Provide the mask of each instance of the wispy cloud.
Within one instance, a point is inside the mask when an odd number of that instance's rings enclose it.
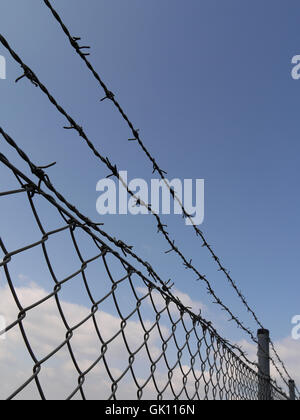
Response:
[[[151,362],[149,358],[149,352],[153,361],[157,360],[162,353],[161,333],[165,340],[173,335],[167,318],[162,318],[159,323],[160,331],[155,325],[150,311],[152,303],[148,299],[140,309],[143,313],[144,329],[138,318],[130,318],[124,325],[116,312],[114,314],[103,311],[97,313],[96,318],[102,341],[108,343],[105,358],[109,372],[102,360],[88,373],[84,387],[87,399],[107,399],[111,394],[112,376],[115,381],[128,369],[124,378],[119,382],[117,394],[119,399],[136,399],[137,386],[128,367],[130,355],[127,346],[132,354],[135,353],[133,367],[138,383],[142,386],[151,375]],[[38,360],[42,360],[64,342],[67,330],[63,322],[54,298],[52,298],[28,312],[23,324],[31,346]],[[190,371],[190,354],[186,346],[182,353],[181,364],[176,365],[178,361],[178,352],[172,338],[168,342],[167,358],[170,365],[174,367],[172,380],[173,392],[168,384],[169,379],[168,370],[163,358],[156,366],[155,376],[156,384],[150,379],[144,389],[144,398],[152,399],[157,397],[157,388],[166,390],[164,398],[174,399],[173,391],[179,392],[185,380],[186,390],[192,396],[195,391],[195,376],[200,378],[202,374],[208,381],[217,379],[208,372],[210,364],[196,365],[188,377],[184,378],[184,373]],[[0,342],[0,370],[2,378],[2,385],[0,391],[0,398],[6,398],[31,376],[34,363],[30,356],[18,326],[6,334],[6,339]],[[79,374],[74,365],[66,345],[43,365],[39,377],[47,399],[66,399],[77,386]],[[79,368],[83,372],[89,369],[99,357],[103,350],[102,343],[97,334],[93,321],[91,319],[75,331],[70,343]],[[300,369],[298,362],[300,351],[300,342],[287,338],[276,343],[279,353],[296,381],[300,384]],[[48,294],[45,290],[31,282],[15,290],[23,306],[27,307],[45,298]],[[62,300],[60,304],[71,329],[91,314],[90,308]],[[0,307],[8,325],[17,319],[19,313],[8,286],[0,288]],[[193,299],[184,293],[174,289],[174,294],[187,306],[191,307],[193,311],[205,310],[205,305]],[[36,386],[33,382],[19,395],[19,399],[32,399],[39,398]],[[248,353],[251,360],[256,360],[257,354],[256,346],[245,340],[239,343]],[[165,306],[158,292],[153,292],[153,300],[157,308]],[[185,343],[186,337],[179,324],[176,331],[178,342]],[[169,308],[171,315],[179,315],[175,304]],[[151,330],[151,335],[146,339],[147,347],[142,345],[145,341],[145,330]],[[272,375],[280,384],[278,373],[272,368]],[[142,294],[148,293],[148,289],[139,288],[138,292]],[[201,381],[199,387],[200,394],[205,383]],[[208,357],[203,348],[203,357]],[[197,345],[191,341],[191,346]]]

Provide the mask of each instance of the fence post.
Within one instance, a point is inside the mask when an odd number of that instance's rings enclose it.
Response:
[[[289,383],[289,393],[290,399],[291,401],[295,401],[296,399],[295,386],[295,382],[292,380],[290,380]]]
[[[270,335],[268,330],[260,329],[258,332],[258,363],[259,377],[259,381],[258,400],[271,400],[271,389],[270,366]]]

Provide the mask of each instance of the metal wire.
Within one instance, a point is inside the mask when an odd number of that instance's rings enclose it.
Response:
[[[151,205],[143,203],[128,187],[120,176],[116,165],[112,165],[109,159],[101,155],[87,136],[82,127],[78,125],[70,115],[61,107],[43,84],[39,80],[33,71],[27,66],[10,46],[5,38],[0,34],[0,41],[8,50],[14,59],[20,64],[24,71],[24,75],[17,79],[17,82],[24,77],[27,77],[32,83],[43,91],[51,102],[61,114],[65,116],[70,124],[70,127],[65,127],[63,128],[76,130],[96,156],[98,158],[104,163],[111,172],[113,176],[117,177],[132,197],[139,201],[140,205],[144,205],[155,218],[158,224],[158,231],[162,233],[169,244],[172,248],[180,257],[183,261],[185,268],[190,269],[198,276],[197,280],[201,280],[206,284],[208,292],[214,299],[214,303],[222,307],[230,316],[230,321],[234,321],[242,330],[248,334],[254,343],[258,344],[254,333],[250,328],[246,327],[242,321],[236,316],[232,312],[229,307],[224,304],[221,299],[217,297],[209,282],[206,277],[199,272],[192,264],[192,260],[188,260],[182,253],[175,244],[175,241],[170,238],[169,234],[166,230],[166,225],[164,225],[157,214],[152,210]],[[288,387],[288,382],[272,358],[271,361],[281,378]],[[271,346],[277,359],[284,368],[289,378],[291,378],[288,374],[284,365],[278,354],[272,341],[271,342]],[[38,170],[41,171],[41,167],[34,170]],[[121,242],[121,246],[125,245]]]
[[[238,356],[236,350],[213,329],[211,324],[185,306],[167,290],[162,288],[147,278],[107,244],[86,225],[59,204],[36,183],[11,164],[4,155],[0,154],[1,167],[14,176],[16,187],[6,189],[1,178],[0,195],[2,202],[23,196],[28,205],[32,221],[36,224],[40,238],[21,236],[22,246],[17,249],[8,249],[6,243],[13,243],[12,237],[0,238],[0,249],[3,255],[0,268],[4,272],[6,281],[17,315],[0,335],[6,334],[6,340],[14,339],[17,329],[22,338],[23,348],[15,352],[26,350],[31,361],[32,373],[20,384],[19,373],[15,372],[8,399],[22,399],[26,391],[32,392],[32,385],[36,389],[38,398],[44,400],[51,398],[50,379],[59,383],[66,372],[52,367],[50,376],[47,366],[53,359],[60,360],[63,351],[69,362],[68,372],[72,371],[75,376],[70,377],[70,392],[58,397],[62,399],[89,399],[90,379],[94,372],[101,367],[98,390],[98,399],[117,400],[127,398],[140,400],[145,399],[204,400],[248,400],[267,399],[264,390],[268,385],[268,381],[258,375],[257,371]],[[21,270],[17,260],[22,254],[30,258],[30,253],[37,249],[41,250],[40,257],[46,266],[53,288],[24,307],[22,303],[23,298],[17,285],[15,265]],[[50,302],[54,304],[64,332],[57,336],[58,343],[41,351],[31,336],[32,331],[27,321],[35,310],[42,314],[43,306]],[[50,246],[59,235],[64,235],[65,247],[71,246],[75,252],[78,268],[71,268],[67,276],[57,275],[58,267],[51,257]],[[82,286],[90,306],[84,317],[75,321],[69,318],[63,296],[66,288],[73,288],[75,282]],[[90,322],[95,339],[94,348],[87,348],[92,356],[86,362],[76,349],[81,329],[87,328]],[[58,228],[48,228],[49,220],[40,215],[41,201],[45,212],[48,207],[55,211],[60,222]],[[100,315],[106,312],[114,318],[116,327],[103,323]],[[273,399],[288,399],[281,390],[271,385]],[[7,231],[15,233],[12,217],[4,220]],[[99,269],[99,275],[91,275],[89,269],[95,263]],[[42,261],[33,260],[33,269],[39,270]],[[95,251],[86,257],[88,241]],[[123,360],[116,359],[112,362],[116,348]],[[86,246],[81,245],[84,236]],[[23,224],[32,223],[24,219]],[[90,346],[83,341],[82,346]]]
[[[218,269],[225,274],[229,282],[239,297],[249,313],[251,314],[260,328],[264,328],[255,312],[250,307],[245,297],[239,289],[236,283],[232,278],[229,271],[223,266],[220,259],[216,254],[205,238],[203,232],[194,223],[192,217],[188,214],[176,193],[170,186],[168,180],[165,178],[166,172],[160,168],[156,160],[152,155],[141,138],[139,131],[135,129],[133,124],[120,104],[116,99],[116,95],[109,89],[99,74],[94,68],[88,59],[89,53],[84,53],[82,50],[91,47],[81,47],[78,42],[82,39],[73,37],[58,13],[51,4],[49,0],[44,0],[45,5],[49,8],[54,17],[60,25],[63,31],[66,35],[72,46],[91,72],[104,91],[106,96],[101,100],[109,99],[115,106],[128,125],[134,137],[131,141],[136,141],[146,156],[151,162],[153,166],[153,172],[157,171],[167,187],[173,199],[177,201],[185,217],[189,220],[195,231],[197,236],[201,238],[203,242],[202,246],[207,248],[211,254],[214,260],[218,265]]]
[[[45,5],[49,8],[54,17],[60,25],[63,31],[69,40],[71,45],[84,62],[93,75],[105,92],[105,96],[101,101],[108,99],[113,103],[129,127],[134,137],[133,139],[140,147],[153,166],[153,173],[157,172],[167,187],[173,200],[177,202],[181,208],[184,216],[189,220],[194,229],[196,234],[203,242],[203,247],[207,248],[213,259],[217,263],[219,271],[224,273],[229,283],[233,288],[242,302],[246,309],[251,315],[259,327],[264,329],[264,326],[255,312],[249,304],[246,298],[231,275],[229,270],[227,270],[205,237],[203,232],[194,223],[192,217],[188,214],[179,198],[171,187],[168,181],[165,177],[166,173],[158,164],[157,161],[143,142],[140,135],[139,130],[135,129],[134,125],[120,104],[116,99],[116,95],[109,89],[103,80],[87,58],[90,54],[83,51],[91,48],[88,46],[80,46],[78,42],[81,38],[72,36],[69,30],[58,13],[51,4],[49,0],[44,0]],[[274,353],[276,358],[282,367],[285,373],[290,380],[292,379],[278,353],[272,340],[270,340],[271,349]],[[172,241],[168,241],[174,251],[182,257],[183,256],[179,250]],[[159,223],[159,229],[164,235],[164,225]],[[280,371],[279,374],[288,386],[288,381],[284,379]],[[184,264],[189,268],[191,268],[185,259]],[[272,362],[277,371],[277,365]],[[297,388],[297,392],[300,394]]]
[[[124,331],[128,321],[136,313],[140,317],[139,306],[142,300],[150,299],[157,319],[166,311],[170,314],[169,305],[174,303],[181,315],[180,320],[171,323],[173,333],[163,346],[173,339],[179,355],[181,349],[177,344],[175,332],[177,324],[183,325],[187,337],[183,348],[190,346],[190,334],[195,331],[196,324],[201,324],[204,334],[203,339],[207,346],[206,354],[216,349],[213,344],[214,339],[225,348],[230,350],[235,357],[257,376],[249,378],[249,383],[256,383],[251,387],[245,385],[246,372],[241,371],[241,393],[244,386],[248,389],[249,395],[231,392],[224,399],[257,399],[288,399],[275,382],[261,378],[256,373],[256,364],[250,361],[240,347],[231,344],[218,335],[211,323],[194,314],[172,295],[170,281],[164,282],[150,265],[133,252],[133,248],[122,241],[113,238],[84,215],[61,194],[54,187],[44,170],[56,165],[35,166],[26,154],[1,127],[0,132],[8,144],[13,147],[26,162],[39,181],[37,186],[16,168],[12,166],[5,156],[0,155],[0,161],[14,173],[22,188],[0,192],[0,197],[14,196],[26,192],[36,221],[42,234],[42,239],[12,252],[8,252],[1,238],[0,247],[5,255],[0,267],[3,266],[10,289],[20,313],[18,318],[5,331],[9,331],[19,325],[24,342],[34,363],[34,374],[12,397],[16,396],[34,380],[42,400],[45,396],[39,378],[41,366],[45,363],[64,347],[68,348],[70,356],[79,375],[79,385],[70,398],[78,393],[85,399],[82,387],[85,381],[85,377],[103,359],[105,364],[105,351],[87,371],[80,370],[70,343],[75,331],[91,319],[95,320],[99,305],[112,295],[107,295],[97,304],[90,292],[86,276],[86,268],[93,262],[102,258],[108,277],[113,284],[112,293],[117,311],[121,321],[121,330],[111,341],[121,334],[129,354],[129,366],[117,381],[112,383],[113,398],[119,383],[130,371],[138,389],[137,396],[143,396],[145,387],[152,379],[155,385],[154,374],[141,389],[132,367],[136,355],[145,346],[148,353],[147,338],[136,353],[131,353]],[[158,224],[158,232],[162,233],[172,250],[165,253],[173,251],[183,260],[185,268],[192,270],[197,276],[197,280],[205,282],[208,292],[219,306],[229,314],[232,320],[258,344],[254,334],[216,295],[209,282],[182,253],[171,238],[164,225],[149,204],[144,203],[132,192],[121,178],[117,168],[95,148],[83,129],[58,103],[48,90],[39,80],[33,71],[27,66],[10,46],[4,37],[0,35],[0,41],[9,51],[12,56],[23,68],[24,74],[15,81],[17,82],[26,76],[36,86],[40,88],[60,113],[66,117],[70,125],[63,128],[76,130],[97,158],[108,167],[112,176],[117,177],[130,194],[155,217]],[[22,308],[7,267],[14,256],[40,246],[42,247],[49,270],[56,285],[53,293],[27,308]],[[182,207],[183,215],[189,219],[193,226],[197,235],[203,240],[203,246],[207,248],[218,265],[250,314],[262,329],[263,326],[234,281],[213,250],[198,227],[194,225],[192,218],[186,211],[165,177],[166,172],[161,169],[142,141],[139,132],[134,126],[122,108],[88,60],[83,50],[91,47],[78,45],[79,38],[72,36],[60,17],[48,0],[43,0],[61,26],[72,46],[83,60],[105,92],[105,98],[112,101],[132,131],[134,138],[129,140],[136,141],[153,164],[153,172],[157,171],[168,188],[173,199]],[[52,298],[56,300],[57,306],[67,331],[66,339],[60,346],[41,361],[36,358],[27,338],[22,322],[26,317],[28,312]],[[73,328],[69,327],[59,302],[58,296],[64,284],[70,281],[81,274],[89,297],[93,305],[90,315]],[[46,243],[48,239],[66,230],[70,230],[73,245],[82,264],[81,268],[71,275],[59,282],[56,277],[46,250]],[[137,305],[128,318],[123,317],[116,299],[114,287],[129,280],[132,289],[132,274],[138,275],[148,288],[150,283],[150,293],[139,299],[135,290]],[[57,208],[59,213],[66,223],[64,227],[46,232],[40,220],[33,200],[36,195],[40,195]],[[204,361],[198,347],[198,352],[194,355],[189,351],[192,359],[186,374],[181,363],[181,358],[168,375],[172,376],[178,367],[183,375],[183,387],[177,397],[173,392],[174,399],[181,398],[183,393],[190,400],[187,390],[188,377],[191,372],[196,381],[196,393],[198,398],[198,383],[202,377],[207,387],[205,379],[206,371],[202,371],[198,381],[194,365],[194,358],[198,353],[203,366]],[[80,228],[92,238],[101,253],[88,260],[83,259],[74,232]],[[160,287],[155,286],[150,280],[131,266],[114,251],[110,250],[103,242],[99,247],[99,237],[95,236],[95,232],[108,240],[123,252],[124,256],[130,255],[147,269],[148,274],[152,280],[159,283]],[[223,399],[224,395],[220,385],[220,374],[227,375],[217,363],[215,354],[213,366],[208,362],[212,377],[211,369],[216,368],[216,385],[211,377],[209,381],[213,390],[206,392],[204,399]],[[105,257],[111,252],[121,263],[128,275],[114,281]],[[76,220],[48,194],[40,190],[43,183],[65,206],[82,221]],[[157,311],[152,293],[153,289],[163,297],[166,304],[162,312]],[[270,341],[271,348],[288,378],[291,378],[272,341]],[[271,361],[284,383],[288,386],[288,382],[272,357]],[[187,330],[183,321],[185,315],[189,315],[194,329]],[[211,344],[207,343],[205,335],[208,330],[210,334]],[[271,396],[267,393],[263,395],[265,387],[271,387]],[[171,378],[166,386],[173,390]],[[250,398],[250,387],[256,398]],[[153,368],[153,362],[150,368],[155,370],[160,357]],[[153,325],[160,330],[159,321]],[[224,356],[219,355],[222,364]],[[164,397],[159,391],[158,398]],[[108,344],[102,341],[105,348]],[[202,341],[198,339],[197,346]]]
[[[10,46],[5,38],[0,34],[0,41],[5,48],[9,51],[14,60],[20,64],[24,71],[24,75],[17,79],[17,81],[24,77],[28,78],[34,85],[40,88],[43,93],[47,96],[49,100],[60,113],[67,119],[70,124],[70,127],[63,127],[67,129],[73,129],[78,132],[79,136],[83,139],[96,157],[103,163],[104,163],[111,172],[110,176],[114,176],[122,183],[128,194],[137,200],[141,206],[145,206],[148,210],[155,218],[157,223],[158,231],[162,233],[171,248],[182,260],[185,268],[193,271],[197,275],[197,280],[205,283],[209,295],[214,299],[214,303],[222,308],[230,317],[230,321],[234,321],[237,325],[240,328],[249,335],[253,342],[257,343],[254,332],[244,324],[216,294],[206,276],[202,274],[193,266],[192,261],[185,257],[183,254],[175,244],[175,241],[171,239],[169,234],[166,230],[166,225],[164,225],[159,216],[152,210],[151,205],[145,203],[130,190],[120,175],[116,166],[111,163],[109,159],[104,157],[95,147],[91,141],[87,136],[83,128],[75,122],[75,121],[58,103],[48,90],[44,84],[42,84],[36,75],[22,60],[18,55]]]
[[[105,231],[99,228],[99,225],[92,222],[84,215],[72,204],[66,200],[64,196],[60,193],[57,190],[51,182],[48,174],[46,174],[44,170],[34,164],[27,155],[8,134],[0,126],[0,133],[5,141],[11,146],[28,165],[34,175],[39,179],[38,188],[40,194],[42,194],[55,205],[58,203],[49,196],[45,194],[41,189],[42,182],[51,192],[53,192],[58,200],[65,204],[67,208],[73,212],[78,218],[84,222],[84,226],[88,227],[108,240],[118,248],[120,248],[126,258],[128,254],[132,257],[146,268],[150,278],[161,285],[162,289],[175,299],[178,304],[180,300],[172,294],[172,289],[174,285],[170,280],[164,282],[161,278],[148,262],[143,260],[132,251],[132,247],[126,244],[122,241],[112,237]],[[250,365],[257,367],[256,363],[250,361],[245,353],[240,346],[230,344],[231,347],[238,352],[243,359]],[[17,190],[15,191],[11,191],[10,194],[21,192],[23,190]],[[210,325],[211,329],[214,329],[211,322],[207,321],[207,325]],[[45,166],[44,168],[53,166],[53,164]],[[218,335],[217,331],[214,330],[215,334]],[[16,171],[16,168],[11,169]]]
[[[195,231],[197,236],[203,241],[203,247],[207,248],[215,262],[217,263],[219,271],[223,272],[229,282],[248,311],[252,316],[260,328],[265,328],[253,309],[251,308],[242,292],[235,281],[231,276],[229,271],[224,266],[221,262],[221,260],[216,254],[212,247],[208,242],[203,233],[194,223],[192,217],[188,214],[179,198],[171,187],[168,181],[165,177],[166,173],[158,164],[157,161],[150,152],[141,138],[139,130],[135,129],[132,122],[120,104],[116,99],[116,95],[110,90],[87,58],[91,54],[82,51],[91,47],[80,46],[78,42],[82,38],[73,37],[58,13],[51,4],[49,0],[44,0],[45,5],[49,8],[54,17],[60,25],[63,31],[69,40],[71,45],[84,62],[104,91],[106,96],[101,100],[109,99],[115,106],[128,125],[134,137],[133,139],[140,147],[146,156],[151,162],[153,166],[153,172],[157,171],[163,181],[168,189],[173,200],[177,202],[181,208],[184,216],[189,220]],[[276,357],[288,378],[292,379],[276,350],[274,343],[270,341],[271,347]],[[176,251],[176,247],[172,247],[173,251]],[[286,386],[289,382],[285,380]]]

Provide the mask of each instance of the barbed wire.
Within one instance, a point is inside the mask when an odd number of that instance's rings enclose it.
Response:
[[[0,237],[0,248],[4,254],[0,267],[4,268],[9,287],[19,312],[18,318],[0,332],[0,336],[19,326],[24,343],[34,364],[33,375],[10,395],[8,399],[14,399],[34,381],[41,399],[46,400],[48,390],[39,379],[46,363],[66,347],[78,377],[78,384],[67,399],[72,399],[78,394],[83,399],[87,399],[84,386],[89,375],[101,361],[111,382],[111,389],[108,394],[108,399],[117,399],[123,381],[130,374],[133,380],[131,386],[136,386],[138,400],[142,398],[153,381],[151,393],[161,399],[166,395],[170,395],[176,399],[221,399],[246,400],[267,399],[268,382],[236,355],[237,350],[242,357],[240,349],[234,347],[214,330],[209,322],[184,305],[167,290],[165,290],[147,278],[119,254],[111,248],[88,227],[62,206],[50,195],[44,192],[40,185],[40,177],[35,174],[39,181],[35,183],[11,163],[4,154],[0,154],[0,162],[14,174],[21,188],[0,192],[2,198],[23,192],[27,196],[32,213],[43,238],[9,253]],[[44,257],[55,285],[53,291],[25,308],[19,299],[9,267],[15,256],[40,246],[42,247]],[[54,299],[66,332],[66,339],[42,359],[37,358],[24,322],[32,310]],[[46,246],[47,240],[64,231],[68,231],[82,267],[61,281],[56,277]],[[78,275],[82,276],[84,286],[91,302],[91,313],[75,325],[71,327],[59,296],[64,286]],[[83,369],[74,349],[74,338],[80,327],[86,325],[91,319],[102,351],[96,360]],[[111,290],[99,299],[95,299],[86,271],[90,263],[102,259],[108,278],[111,282]],[[109,338],[104,338],[102,328],[97,317],[101,306],[108,298],[112,298],[120,323],[120,329]],[[64,222],[62,227],[49,231],[44,227],[34,201],[36,196],[40,196],[57,209]],[[110,351],[118,338],[122,340],[124,350],[128,355],[128,364],[117,376],[108,360]],[[118,301],[118,288],[125,283],[133,294],[136,304],[131,313],[125,317]],[[86,259],[82,256],[76,232],[80,228],[97,246],[99,253],[92,258]],[[151,363],[150,372],[142,382],[140,374],[136,374],[134,364],[142,350],[145,350]],[[128,332],[129,324],[135,314],[139,319],[143,338],[134,351]],[[107,255],[114,256],[122,265],[125,272],[119,280],[115,279],[108,265]],[[151,325],[143,320],[141,309],[146,303],[151,305],[154,315],[154,321]],[[162,343],[161,351],[153,357],[150,340],[157,328],[158,336]],[[147,288],[142,297],[138,297],[132,276],[137,276]],[[271,384],[272,399],[289,399],[280,389]],[[166,338],[163,321],[164,315],[172,327]],[[159,377],[160,361],[166,366],[167,372]],[[177,359],[173,365],[168,359],[175,350]],[[184,366],[185,357],[191,362],[188,368]],[[163,299],[164,304],[158,302],[155,293]],[[171,309],[171,304],[175,305],[176,313]]]
[[[131,141],[136,141],[139,145],[147,157],[151,162],[153,166],[153,173],[158,172],[168,189],[174,201],[177,201],[185,217],[189,220],[195,231],[197,237],[200,237],[203,242],[203,247],[207,248],[213,259],[219,267],[219,271],[223,272],[231,285],[239,297],[249,313],[250,313],[260,328],[264,329],[264,327],[257,315],[248,303],[246,298],[238,286],[235,280],[231,277],[230,272],[223,265],[220,258],[217,256],[212,247],[208,242],[203,233],[195,224],[190,214],[188,214],[176,193],[171,187],[168,181],[165,177],[166,171],[162,170],[155,159],[142,140],[138,129],[135,129],[134,125],[116,98],[116,95],[111,91],[87,58],[91,54],[83,52],[83,50],[90,49],[90,46],[80,46],[78,42],[82,39],[79,37],[73,37],[58,13],[51,4],[49,0],[43,0],[45,4],[50,10],[69,40],[71,45],[84,62],[95,78],[99,83],[103,89],[106,95],[101,101],[107,99],[112,102],[128,125],[134,137]],[[287,370],[275,347],[274,343],[270,339],[270,344],[273,352],[284,370],[288,378],[292,379]]]
[[[59,21],[70,40],[72,45],[85,61],[88,66],[93,72],[99,82],[104,89],[107,95],[105,99],[111,99],[117,107],[131,128],[135,137],[133,140],[137,140],[149,158],[152,160],[154,171],[158,171],[161,177],[166,183],[171,193],[172,197],[178,201],[182,208],[184,216],[188,217],[192,221],[192,217],[188,215],[179,199],[166,181],[167,181],[164,177],[165,172],[158,166],[155,160],[148,151],[141,140],[139,135],[139,131],[135,129],[123,110],[116,100],[114,94],[108,90],[106,86],[102,81],[86,58],[90,54],[82,53],[82,50],[90,47],[80,47],[77,42],[81,38],[72,38],[68,30],[63,23],[55,10],[53,9],[48,0],[43,0],[52,11],[57,20]],[[250,313],[251,313],[259,326],[263,328],[255,313],[249,307],[245,298],[241,293],[236,284],[231,278],[228,271],[222,266],[219,259],[206,241],[201,231],[192,223],[194,227],[197,231],[197,234],[204,240],[204,244],[210,251],[220,267],[220,271],[224,271],[227,277],[230,281]],[[192,265],[183,255],[175,245],[175,242],[170,239],[167,232],[164,230],[164,226],[158,218],[158,230],[163,233],[168,241],[172,246],[172,250],[177,252],[184,261],[186,268],[192,269],[198,275],[201,280],[206,280]],[[32,71],[27,66],[20,63],[24,70],[24,75],[17,79],[17,81],[26,76],[31,80],[33,84],[42,88],[41,84],[36,82],[36,77]],[[69,129],[76,129],[83,138],[87,141],[89,146],[94,152],[96,155],[96,149],[93,149],[93,145],[89,142],[82,129],[70,118],[65,114],[72,126],[64,128]],[[112,175],[116,176],[117,169],[116,166],[112,166],[107,158],[105,158],[99,154],[98,156],[108,167],[113,172]],[[283,362],[279,356],[272,341],[270,339],[270,343],[273,351],[288,377],[291,378],[287,371]],[[233,320],[237,322],[239,327],[243,328],[251,337],[253,341],[254,334],[250,330],[246,331],[242,323],[239,324],[239,320],[233,316]],[[126,245],[119,240],[119,245],[125,249]],[[41,171],[46,168],[40,167],[36,167],[35,170]],[[140,200],[132,193],[128,191],[133,197],[137,198],[137,199],[141,205]],[[147,207],[149,211],[156,216],[151,209],[151,207]],[[221,302],[212,294],[217,300],[216,304],[221,304]],[[227,310],[232,317],[232,315],[228,307]],[[211,293],[212,289],[208,288],[209,293]],[[61,107],[60,112],[64,111]],[[223,309],[227,309],[223,305]],[[49,99],[51,99],[48,94]]]
[[[117,166],[112,164],[109,159],[101,155],[87,136],[82,127],[78,125],[75,121],[58,103],[50,93],[46,87],[42,84],[34,72],[27,66],[10,46],[4,37],[0,34],[0,41],[8,50],[13,58],[20,64],[24,71],[24,75],[17,79],[17,81],[25,77],[29,79],[35,86],[40,88],[59,112],[66,117],[70,124],[70,127],[63,127],[67,129],[73,129],[78,132],[80,137],[83,138],[86,143],[93,152],[95,156],[101,160],[112,173],[108,176],[114,176],[119,180],[130,195],[132,197],[138,201],[140,205],[146,207],[151,214],[156,218],[158,231],[161,232],[167,241],[171,248],[167,253],[174,251],[178,254],[183,261],[184,267],[193,271],[197,276],[197,280],[200,280],[206,283],[208,294],[214,298],[214,303],[222,307],[222,309],[230,315],[230,321],[234,321],[243,331],[247,333],[254,342],[257,343],[254,332],[249,328],[233,314],[229,307],[224,304],[220,298],[218,298],[206,277],[199,272],[192,264],[192,260],[187,259],[175,244],[175,241],[170,238],[169,234],[166,230],[166,225],[164,225],[159,216],[152,210],[151,205],[145,203],[141,200],[132,192],[119,174]]]
[[[49,92],[45,85],[42,84],[32,69],[28,67],[11,47],[3,35],[0,35],[0,41],[5,48],[9,51],[14,60],[20,64],[24,72],[24,74],[16,80],[16,82],[20,81],[24,77],[28,78],[34,86],[39,87],[59,112],[67,119],[70,124],[70,127],[63,127],[66,129],[72,129],[76,130],[81,138],[83,138],[96,157],[100,159],[112,173],[108,176],[115,176],[122,184],[130,196],[136,199],[139,204],[147,208],[150,213],[155,217],[158,224],[158,232],[161,232],[171,247],[171,251],[167,251],[166,253],[173,251],[175,251],[183,261],[185,268],[191,270],[198,276],[197,279],[206,283],[208,294],[214,298],[214,303],[222,307],[231,317],[229,321],[234,321],[238,327],[248,334],[254,343],[258,344],[254,333],[250,328],[246,327],[242,321],[240,321],[238,317],[233,314],[229,307],[224,304],[220,298],[218,298],[206,277],[199,272],[192,264],[192,260],[189,261],[183,254],[175,244],[175,241],[170,238],[169,234],[165,229],[167,226],[163,224],[159,216],[152,210],[151,205],[145,203],[131,191],[118,172],[117,166],[112,164],[108,158],[101,155],[86,134],[82,127],[76,123],[74,119],[68,114]],[[284,383],[288,386],[288,382],[280,371],[273,359],[271,357],[271,361]],[[282,361],[279,357],[272,342],[272,344],[278,359],[283,365],[285,367]]]
[[[160,283],[163,290],[167,291],[172,295],[171,290],[175,283],[171,284],[171,279],[164,282],[154,270],[149,263],[144,261],[132,251],[132,247],[124,243],[123,241],[113,238],[104,231],[99,228],[99,225],[92,222],[85,216],[72,204],[66,200],[62,194],[58,192],[51,182],[48,174],[46,174],[44,170],[55,165],[55,162],[45,166],[39,167],[34,164],[27,155],[5,131],[0,126],[0,133],[4,139],[18,154],[28,165],[34,175],[38,177],[39,181],[38,187],[40,190],[42,182],[51,191],[55,194],[58,199],[66,205],[68,209],[75,213],[80,219],[84,221],[85,225],[95,230],[115,245],[120,248],[125,256],[129,255],[134,258],[146,268],[150,277],[155,281]],[[243,351],[241,346],[234,345],[233,348],[239,351],[241,356],[245,359],[248,364],[257,367],[256,363],[250,361],[245,352]],[[275,380],[272,381],[275,388],[280,388]],[[217,335],[218,334],[213,327],[211,322],[208,322]],[[259,341],[255,340],[255,344],[259,345]],[[175,298],[180,302],[178,297]],[[265,352],[262,348],[261,352]]]
[[[69,218],[69,220],[72,220],[72,216],[61,208],[54,198],[44,192],[41,188],[41,181],[54,193],[59,200],[67,206],[67,208],[77,215],[85,224],[81,225],[86,227],[88,232],[91,232],[90,228],[107,239],[117,247],[121,249],[125,257],[130,255],[147,268],[148,275],[156,282],[159,282],[163,291],[171,297],[173,302],[177,302],[180,306],[182,304],[179,298],[172,293],[172,289],[174,285],[170,284],[171,280],[167,281],[163,281],[150,265],[149,263],[144,261],[131,251],[130,247],[121,241],[111,237],[108,233],[102,230],[85,216],[78,211],[76,207],[68,202],[57,190],[52,184],[48,175],[38,167],[34,165],[22,149],[19,148],[11,137],[0,127],[0,132],[3,137],[18,153],[29,165],[33,173],[39,180],[38,186],[33,185],[33,190],[37,189],[40,195],[41,195],[49,201]],[[0,153],[0,161],[5,164],[16,174],[26,180],[29,186],[30,184],[30,179],[20,172],[12,165],[4,155]],[[245,352],[243,351],[241,346],[234,345],[227,341],[226,343],[231,346],[234,350],[239,352],[241,357],[243,357],[248,364],[257,367],[257,363],[250,361]],[[218,332],[213,326],[212,322],[203,320],[213,333],[217,336],[219,336]],[[137,272],[145,281],[146,277],[141,272]],[[21,191],[17,190],[10,193],[14,194]],[[194,317],[194,313],[190,312],[190,315]],[[200,311],[199,316],[202,316],[202,311]]]
[[[78,43],[82,38],[72,37],[68,29],[55,9],[54,9],[49,0],[43,0],[46,5],[51,11],[53,15],[60,25],[70,42],[72,46],[85,63],[88,68],[102,87],[106,95],[107,96],[101,100],[108,99],[111,101],[119,111],[131,130],[134,138],[129,141],[136,141],[153,165],[153,172],[157,171],[167,187],[173,199],[177,201],[184,215],[191,223],[196,232],[197,237],[200,237],[203,241],[203,247],[206,247],[210,252],[214,260],[219,266],[219,271],[225,272],[224,273],[231,284],[242,301],[248,312],[251,313],[254,319],[259,326],[259,327],[264,328],[254,311],[250,307],[242,293],[238,288],[236,282],[231,277],[227,269],[222,265],[220,260],[206,240],[202,231],[195,225],[191,215],[187,213],[181,201],[169,184],[168,180],[165,178],[166,172],[162,170],[155,159],[147,148],[140,135],[139,130],[135,129],[133,124],[118,101],[116,100],[116,96],[107,86],[87,58],[91,54],[82,52],[85,49],[91,47],[80,47]]]

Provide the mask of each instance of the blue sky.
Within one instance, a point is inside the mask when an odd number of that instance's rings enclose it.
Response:
[[[291,58],[300,52],[298,21],[300,7],[298,1],[258,0],[246,1],[230,0],[146,1],[130,0],[90,1],[62,0],[53,2],[74,36],[82,36],[82,44],[91,46],[91,61],[141,132],[142,138],[170,178],[204,178],[206,183],[206,217],[202,228],[208,239],[247,297],[249,302],[276,340],[290,336],[291,318],[299,312],[299,199],[298,194],[299,140],[298,100],[300,96],[300,83],[291,79]],[[57,161],[57,166],[48,171],[55,186],[94,221],[104,222],[106,231],[134,245],[137,253],[149,261],[165,279],[172,278],[178,288],[206,305],[208,316],[216,317],[219,328],[236,340],[244,338],[240,331],[228,326],[208,297],[203,285],[195,281],[195,276],[183,269],[181,261],[174,255],[164,256],[168,246],[157,233],[152,217],[100,217],[96,212],[96,183],[108,174],[106,168],[98,162],[76,134],[62,129],[66,123],[43,95],[26,80],[13,84],[22,72],[1,46],[0,53],[7,59],[7,81],[0,80],[1,106],[1,125],[39,165]],[[132,136],[120,116],[109,102],[100,103],[103,93],[74,52],[42,1],[32,0],[11,0],[2,3],[1,32],[25,61],[39,76],[56,98],[85,130],[99,150],[120,168],[129,172],[129,177],[150,180],[152,167],[135,144],[126,140]],[[255,330],[255,326],[198,240],[191,229],[183,224],[180,217],[165,217],[170,233],[199,270],[207,275],[216,291],[240,318]],[[20,240],[20,234],[7,231],[6,219],[17,218],[21,208],[4,207],[2,214],[3,228],[12,245]],[[29,172],[12,151],[1,140],[1,151],[9,156],[15,164]],[[29,264],[24,262],[22,275],[31,277]],[[18,221],[19,230],[25,233],[32,228]],[[73,298],[80,301],[79,293]],[[4,183],[10,181],[2,175]]]

